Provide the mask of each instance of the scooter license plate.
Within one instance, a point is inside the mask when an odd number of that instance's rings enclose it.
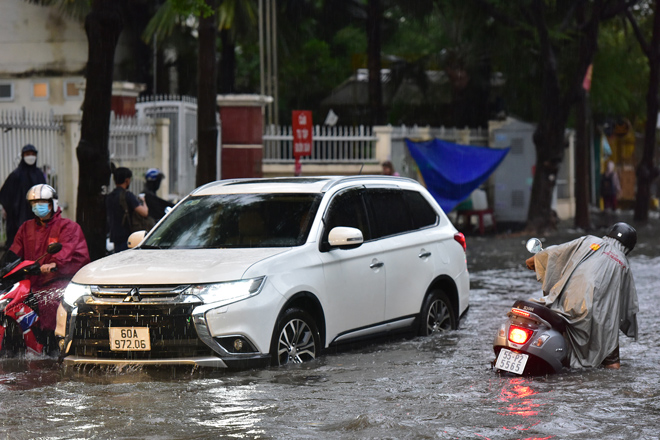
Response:
[[[529,355],[520,353],[516,353],[506,349],[502,348],[499,353],[495,366],[496,370],[502,370],[510,372],[517,374],[522,374],[525,368]]]
[[[109,335],[110,349],[113,351],[150,351],[150,342],[149,327],[109,327]]]

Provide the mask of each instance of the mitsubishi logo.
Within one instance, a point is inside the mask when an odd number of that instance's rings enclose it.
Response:
[[[124,299],[123,302],[140,302],[142,298],[137,287],[133,287]]]

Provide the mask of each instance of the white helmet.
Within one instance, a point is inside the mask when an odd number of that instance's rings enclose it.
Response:
[[[28,202],[38,200],[47,200],[51,202],[53,207],[53,213],[57,212],[58,206],[58,196],[56,190],[51,186],[47,184],[39,184],[34,186],[29,189],[26,197]]]

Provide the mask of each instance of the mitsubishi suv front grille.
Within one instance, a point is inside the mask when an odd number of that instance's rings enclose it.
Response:
[[[144,360],[202,356],[215,356],[214,352],[198,338],[192,317],[193,304],[141,304],[134,302],[130,303],[106,304],[87,303],[79,306],[69,355],[110,359]],[[110,349],[109,327],[148,327],[151,347],[151,351],[114,351]]]

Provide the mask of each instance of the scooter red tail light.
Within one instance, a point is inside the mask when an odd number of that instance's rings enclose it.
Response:
[[[518,344],[524,344],[531,338],[533,334],[533,330],[522,327],[511,325],[509,329],[508,340],[513,343]]]

